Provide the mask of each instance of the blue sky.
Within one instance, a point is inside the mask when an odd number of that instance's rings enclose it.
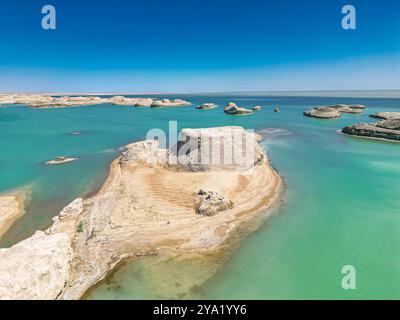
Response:
[[[114,0],[110,1],[46,0],[2,0],[0,7],[0,92],[14,91],[161,92],[181,92],[253,90],[323,90],[400,89],[400,1],[396,0],[273,0],[155,0]],[[53,4],[57,11],[57,30],[46,30],[41,29],[41,7],[47,4]],[[341,26],[341,8],[347,4],[355,5],[357,16],[357,30],[343,30]]]

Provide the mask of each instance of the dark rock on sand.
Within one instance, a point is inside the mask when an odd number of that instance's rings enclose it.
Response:
[[[222,211],[233,208],[233,202],[225,197],[214,191],[204,190],[200,189],[197,195],[196,213],[200,215],[212,216]]]

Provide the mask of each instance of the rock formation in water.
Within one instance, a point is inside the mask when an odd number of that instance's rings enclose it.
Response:
[[[400,112],[377,112],[379,113],[371,114],[370,117],[380,119],[386,120],[393,119],[400,119]]]
[[[164,99],[160,100],[155,100],[151,105],[151,107],[172,107],[187,106],[191,105],[191,103],[187,101],[180,99]]]
[[[4,235],[14,222],[16,220],[23,215],[24,211],[24,204],[26,196],[23,192],[17,192],[13,193],[0,195],[0,239]]]
[[[185,129],[181,131],[181,141],[172,149],[161,148],[158,141],[142,141],[128,145],[122,155],[111,164],[109,176],[100,191],[95,195],[85,200],[77,199],[65,208],[53,220],[53,224],[45,233],[41,232],[9,249],[1,249],[0,254],[0,296],[12,299],[79,299],[95,284],[100,281],[124,259],[152,255],[163,261],[172,258],[201,261],[201,271],[189,280],[175,278],[181,285],[175,288],[179,297],[183,297],[196,285],[200,285],[214,274],[234,243],[247,234],[261,223],[266,209],[274,203],[280,189],[281,181],[276,171],[272,169],[262,148],[256,141],[259,137],[239,127],[222,127],[202,129]],[[177,276],[185,277],[189,274],[181,274]],[[199,166],[203,166],[203,170],[197,170]]]
[[[217,107],[217,105],[213,103],[204,103],[200,105],[195,108],[201,110],[206,110],[213,109]]]
[[[395,141],[400,141],[400,112],[396,113],[383,113],[372,115],[376,118],[387,119],[378,122],[372,123],[363,123],[347,126],[341,130],[346,134],[351,135],[369,138],[390,140]]]
[[[249,115],[253,114],[253,111],[245,108],[237,106],[235,103],[231,102],[229,102],[227,106],[224,108],[224,112],[231,115]]]
[[[79,160],[79,158],[73,157],[59,156],[52,160],[46,161],[45,164],[48,165],[59,165],[68,163],[73,162]]]
[[[337,104],[339,105],[335,105],[318,107],[312,109],[304,112],[304,115],[308,117],[318,118],[323,119],[336,119],[341,117],[342,113],[345,113],[358,114],[362,113],[365,107],[366,106],[358,105],[353,105]]]

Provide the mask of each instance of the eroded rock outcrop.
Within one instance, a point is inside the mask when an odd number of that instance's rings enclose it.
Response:
[[[370,117],[374,118],[387,120],[392,119],[400,119],[400,112],[377,112],[379,113],[371,114]]]
[[[224,108],[224,112],[231,115],[249,115],[253,114],[253,111],[245,108],[237,106],[235,103],[231,102],[229,102],[227,106]]]
[[[76,157],[72,157],[60,156],[52,160],[46,161],[45,164],[48,165],[59,165],[68,163],[72,162],[77,161],[80,159]]]
[[[111,98],[113,106],[114,105],[129,106],[142,107],[146,107],[151,106],[154,102],[155,101],[151,98],[126,98],[122,96],[118,96]]]
[[[151,107],[171,107],[188,106],[192,103],[181,99],[164,99],[160,100],[155,100],[151,105]]]
[[[196,109],[202,110],[206,110],[213,109],[217,107],[217,105],[213,103],[206,103],[202,104],[196,107]]]
[[[339,105],[324,106],[320,107],[316,107],[310,110],[304,112],[304,115],[308,117],[318,118],[323,119],[336,119],[341,117],[342,113],[358,114],[362,113],[365,107],[366,106],[360,105],[353,105],[337,104]]]
[[[116,105],[120,105],[142,107],[148,106],[157,107],[173,107],[190,105],[190,102],[179,99],[168,99],[156,100],[152,98],[130,98],[122,96],[105,97],[91,96],[67,96],[55,97],[48,95],[41,95],[36,94],[32,95],[0,95],[0,103],[9,104],[25,104],[29,107],[38,109],[47,108],[63,108],[80,106],[104,104],[109,103]]]
[[[189,272],[182,274],[181,285],[171,297],[184,297],[194,285],[200,285],[214,274],[228,252],[231,244],[247,234],[262,222],[261,218],[277,197],[281,183],[279,176],[271,167],[261,147],[257,142],[258,136],[250,133],[239,126],[201,129],[185,129],[181,131],[182,142],[189,142],[189,147],[179,142],[175,150],[162,148],[159,141],[143,141],[127,145],[122,155],[111,164],[109,176],[100,191],[96,195],[84,200],[78,198],[62,210],[46,233],[39,232],[9,249],[0,249],[0,297],[15,299],[79,299],[95,284],[100,281],[123,260],[129,258],[137,259],[147,255],[156,256],[161,264],[166,260],[177,259],[203,261],[194,280]],[[196,160],[196,155],[204,155],[207,160],[210,154],[206,140],[217,137],[217,148],[210,152],[215,155],[218,149],[232,148],[232,152],[246,153],[247,148],[255,149],[251,163],[245,158],[233,159],[233,163],[225,159],[209,164],[204,171],[191,170]],[[232,145],[232,136],[240,136]],[[189,162],[180,163],[180,156]]]
[[[280,179],[274,170],[269,166],[268,161],[253,135],[252,145],[256,147],[256,157],[250,166],[243,159],[233,165],[229,163],[220,163],[209,165],[205,171],[192,170],[196,156],[191,154],[202,154],[206,152],[206,144],[200,142],[202,136],[213,137],[219,136],[220,146],[231,145],[229,137],[239,133],[243,139],[249,134],[241,127],[223,127],[202,129],[183,129],[181,133],[182,141],[190,141],[194,144],[179,156],[173,151],[160,148],[159,141],[143,141],[127,145],[124,153],[111,165],[110,174],[103,187],[97,195],[83,201],[83,212],[74,219],[60,222],[55,232],[61,230],[68,234],[72,233],[74,256],[72,263],[73,274],[62,296],[63,299],[78,299],[95,283],[101,280],[123,259],[148,255],[158,255],[161,261],[167,256],[187,257],[212,256],[212,260],[205,264],[206,268],[196,276],[196,283],[200,284],[215,273],[219,260],[215,257],[225,251],[227,243],[238,227],[250,222],[270,206],[276,197],[280,184]],[[185,285],[179,288],[179,296],[183,295],[191,288],[189,279],[184,279]],[[195,214],[198,207],[198,196],[205,197],[204,202],[200,206],[202,213],[209,215],[206,220],[201,214]],[[189,163],[179,163],[180,156],[188,157]],[[232,146],[239,149],[243,143],[242,139]],[[207,190],[205,195],[196,195],[200,189]],[[211,195],[212,201],[207,205],[207,195]],[[174,155],[178,163],[170,162]]]
[[[70,277],[70,265],[72,257],[71,241],[67,234],[60,233],[49,235],[39,231],[29,238],[7,249],[0,249],[0,299],[23,300],[45,299],[50,300],[55,299],[61,295]]]
[[[25,195],[20,192],[15,194],[0,195],[0,239],[4,235],[14,222],[16,220],[23,215],[24,211],[24,207]]]
[[[351,135],[369,138],[390,140],[395,141],[400,141],[400,118],[391,118],[389,115],[388,120],[384,120],[374,123],[362,123],[348,126],[342,129],[342,132],[346,134]]]

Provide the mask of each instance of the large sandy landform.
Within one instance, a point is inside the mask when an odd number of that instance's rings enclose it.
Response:
[[[254,137],[238,126],[209,129],[184,129],[181,133],[185,139],[202,136],[222,136],[220,147],[226,147],[225,139],[236,132],[253,143],[255,156],[250,164],[243,160],[228,164],[200,166],[193,161],[196,155],[204,154],[204,144],[199,143],[197,149],[183,155],[183,161],[180,165],[170,164],[167,160],[174,154],[159,147],[158,140],[143,141],[128,145],[125,152],[112,162],[108,178],[99,192],[91,198],[75,200],[53,219],[53,224],[46,232],[36,235],[45,245],[42,251],[38,247],[36,257],[31,251],[28,263],[40,258],[49,266],[49,256],[42,252],[51,249],[59,254],[50,263],[57,263],[60,283],[51,282],[52,291],[37,279],[28,295],[15,289],[8,283],[8,288],[18,297],[29,298],[40,298],[41,292],[47,293],[41,298],[52,299],[80,299],[124,261],[132,258],[134,263],[139,263],[148,256],[157,259],[148,269],[159,268],[163,273],[171,266],[171,262],[191,266],[187,268],[172,268],[173,275],[159,281],[155,278],[155,287],[163,297],[183,298],[210,278],[218,271],[221,264],[238,242],[261,223],[268,214],[266,210],[275,202],[281,189],[281,178],[271,166],[266,155]],[[211,215],[199,214],[198,205],[200,188],[206,200],[208,193],[217,199],[210,211],[202,210],[208,207],[203,203],[201,212],[207,212]],[[13,255],[8,253],[8,266],[13,266]],[[47,271],[48,276],[56,274],[54,268]],[[234,205],[219,206],[220,201]],[[24,259],[18,258],[15,262],[21,264]],[[56,241],[57,245],[52,246],[48,244]],[[0,260],[0,269],[4,270]],[[41,279],[46,279],[42,272]],[[24,286],[29,286],[28,279]]]

